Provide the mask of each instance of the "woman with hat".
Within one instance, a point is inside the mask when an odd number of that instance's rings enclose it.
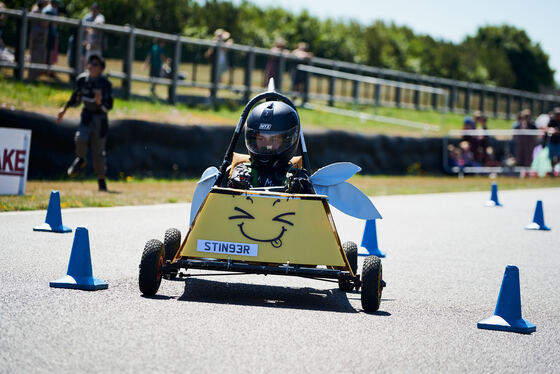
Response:
[[[218,47],[217,55],[216,59],[212,59],[214,55],[215,50],[214,46],[205,52],[205,57],[210,60],[211,59],[212,70],[212,74],[211,79],[213,79],[216,73],[218,82],[221,82],[221,77],[227,70],[229,66],[228,58],[227,53],[227,49],[222,47]],[[214,40],[221,44],[233,44],[233,39],[230,39],[230,32],[220,28],[214,31]]]

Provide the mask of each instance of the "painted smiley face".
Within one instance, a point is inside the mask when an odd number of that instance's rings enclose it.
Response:
[[[237,206],[233,209],[240,214],[230,216],[228,220],[243,220],[243,222],[237,224],[242,235],[251,241],[270,243],[275,248],[282,246],[282,237],[287,230],[286,225],[293,226],[295,225],[288,220],[291,216],[295,216],[295,212],[284,212],[275,216],[271,219],[273,222],[277,222],[281,224],[278,234],[269,238],[259,238],[252,234],[247,232],[248,231],[245,227],[246,220],[255,220],[256,218],[246,210]],[[272,202],[272,207],[281,202],[281,199],[277,199]],[[246,199],[253,203],[253,199],[248,195]],[[265,225],[268,223],[260,221],[259,224],[263,224]]]

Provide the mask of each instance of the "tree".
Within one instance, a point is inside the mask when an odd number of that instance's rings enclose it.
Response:
[[[478,51],[478,57],[489,72],[489,78],[499,85],[537,92],[554,85],[554,72],[548,64],[549,56],[545,54],[540,45],[531,41],[525,31],[508,25],[501,26],[487,26],[479,28],[475,36],[467,38],[463,44],[475,46]]]
[[[467,37],[462,43],[457,44],[414,33],[410,28],[380,21],[365,26],[355,21],[321,20],[304,11],[297,14],[280,7],[262,8],[246,0],[237,4],[227,0],[146,0],[140,2],[125,0],[100,1],[101,9],[107,23],[120,25],[129,24],[145,29],[206,39],[211,39],[215,30],[219,28],[228,30],[236,43],[268,48],[272,46],[276,38],[281,37],[286,40],[288,49],[294,49],[300,41],[307,42],[315,56],[410,72],[534,91],[542,91],[554,87],[553,72],[549,65],[549,58],[538,43],[532,42],[525,31],[506,25],[481,27],[474,36]],[[64,0],[63,14],[70,17],[81,18],[89,9],[94,0]],[[31,8],[34,0],[4,0],[8,8]],[[124,39],[114,38],[107,56],[119,56],[122,52]],[[137,38],[137,54],[143,55],[151,42],[146,38]],[[15,24],[8,24],[4,31],[4,37],[15,41]],[[198,48],[192,48],[188,54],[197,53]]]

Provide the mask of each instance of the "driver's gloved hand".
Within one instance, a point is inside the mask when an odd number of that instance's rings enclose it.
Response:
[[[286,191],[290,193],[305,194],[315,194],[314,190],[308,174],[304,169],[299,169],[293,173],[288,173],[286,180]]]
[[[252,177],[249,168],[245,165],[237,165],[234,169],[228,183],[228,187],[236,189],[250,189],[251,185],[250,181]]]

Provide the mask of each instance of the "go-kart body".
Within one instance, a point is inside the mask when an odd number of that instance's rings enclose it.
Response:
[[[353,186],[344,181],[360,169],[355,165],[348,163],[332,164],[319,170],[310,178],[316,191],[324,193],[298,194],[285,192],[283,186],[240,190],[226,187],[227,177],[235,164],[234,149],[250,109],[259,101],[272,99],[286,102],[293,107],[293,103],[283,95],[269,91],[252,99],[245,108],[229,146],[220,169],[210,167],[203,174],[195,191],[191,208],[190,223],[186,237],[181,243],[179,229],[169,229],[166,233],[164,243],[154,239],[147,242],[140,265],[139,284],[142,294],[154,295],[159,288],[161,280],[187,276],[182,270],[196,269],[215,270],[242,273],[288,275],[322,279],[328,278],[338,280],[339,288],[346,292],[362,289],[362,305],[366,311],[376,311],[379,305],[383,283],[380,258],[368,256],[364,263],[362,278],[357,274],[357,245],[352,242],[341,244],[330,209],[329,203],[346,213],[362,219],[373,219],[380,216],[370,200]],[[307,170],[311,170],[302,131],[300,135],[301,155],[297,162]]]
[[[188,265],[191,259],[205,262],[204,268],[209,268],[218,261],[229,263],[230,267],[235,263],[266,266],[273,272],[275,267],[293,268],[290,275],[299,275],[298,270],[305,267],[309,269],[301,273],[309,276],[315,268],[319,277],[329,274],[337,278],[344,271],[349,278],[355,276],[342,248],[330,210],[326,196],[310,194],[291,194],[280,192],[236,189],[213,187],[201,207],[186,237],[171,264]],[[216,264],[216,268],[223,269],[222,264]],[[325,268],[336,271],[324,271]],[[243,264],[241,268],[248,269]],[[190,264],[197,263],[191,260]]]

